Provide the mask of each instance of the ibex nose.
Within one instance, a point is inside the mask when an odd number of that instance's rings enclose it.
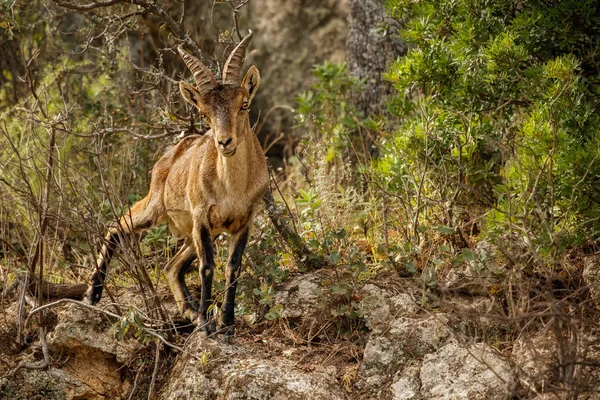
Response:
[[[223,141],[219,140],[218,143],[224,148],[225,148],[232,142],[232,138],[228,138],[227,140]]]

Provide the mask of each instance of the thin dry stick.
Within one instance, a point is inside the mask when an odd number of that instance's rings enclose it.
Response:
[[[148,396],[148,400],[154,400],[156,397],[155,391],[155,387],[156,379],[158,371],[160,356],[160,341],[156,340],[156,344],[155,359],[154,368],[150,385]]]
[[[44,369],[50,364],[50,360],[48,347],[45,338],[45,330],[43,326],[40,326],[39,329],[40,343],[41,341],[43,356],[44,356],[44,360],[38,364],[32,364],[25,362],[21,362],[10,374],[11,377],[13,377],[22,369]]]

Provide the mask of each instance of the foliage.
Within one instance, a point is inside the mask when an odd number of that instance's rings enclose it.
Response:
[[[491,237],[503,237],[509,231],[524,236],[537,259],[548,266],[563,258],[567,249],[600,237],[599,211],[597,197],[599,126],[597,92],[598,86],[597,51],[600,14],[595,1],[574,2],[434,1],[387,0],[387,6],[393,17],[406,21],[402,37],[412,45],[407,55],[395,61],[386,76],[405,100],[415,103],[413,111],[403,117],[406,121],[391,132],[382,132],[384,155],[377,165],[379,183],[386,191],[403,194],[409,220],[419,226],[421,219],[441,221],[455,231],[484,232]],[[483,215],[484,223],[475,222]]]

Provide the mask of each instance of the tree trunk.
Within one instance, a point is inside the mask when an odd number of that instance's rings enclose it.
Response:
[[[365,117],[383,113],[386,99],[393,91],[392,85],[384,80],[382,75],[385,71],[389,62],[406,53],[407,47],[398,37],[400,26],[398,22],[387,15],[382,0],[350,0],[349,27],[347,42],[347,60],[348,70],[350,74],[364,81],[361,92],[357,96],[354,102],[357,109]],[[374,138],[371,132],[362,133],[365,150],[372,154]]]

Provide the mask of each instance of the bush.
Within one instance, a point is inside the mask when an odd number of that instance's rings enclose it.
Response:
[[[411,45],[408,54],[391,65],[387,75],[404,101],[411,101],[415,106],[402,124],[389,134],[383,134],[383,156],[377,166],[379,183],[388,191],[399,194],[405,201],[402,206],[416,236],[423,220],[450,227],[451,231],[485,234],[498,239],[510,231],[524,237],[536,259],[547,265],[560,261],[569,249],[600,237],[600,225],[597,189],[600,170],[599,156],[598,70],[596,58],[597,35],[600,30],[600,10],[594,1],[566,2],[447,1],[443,0],[427,1],[387,0],[387,6],[392,16],[406,22],[401,36]]]

